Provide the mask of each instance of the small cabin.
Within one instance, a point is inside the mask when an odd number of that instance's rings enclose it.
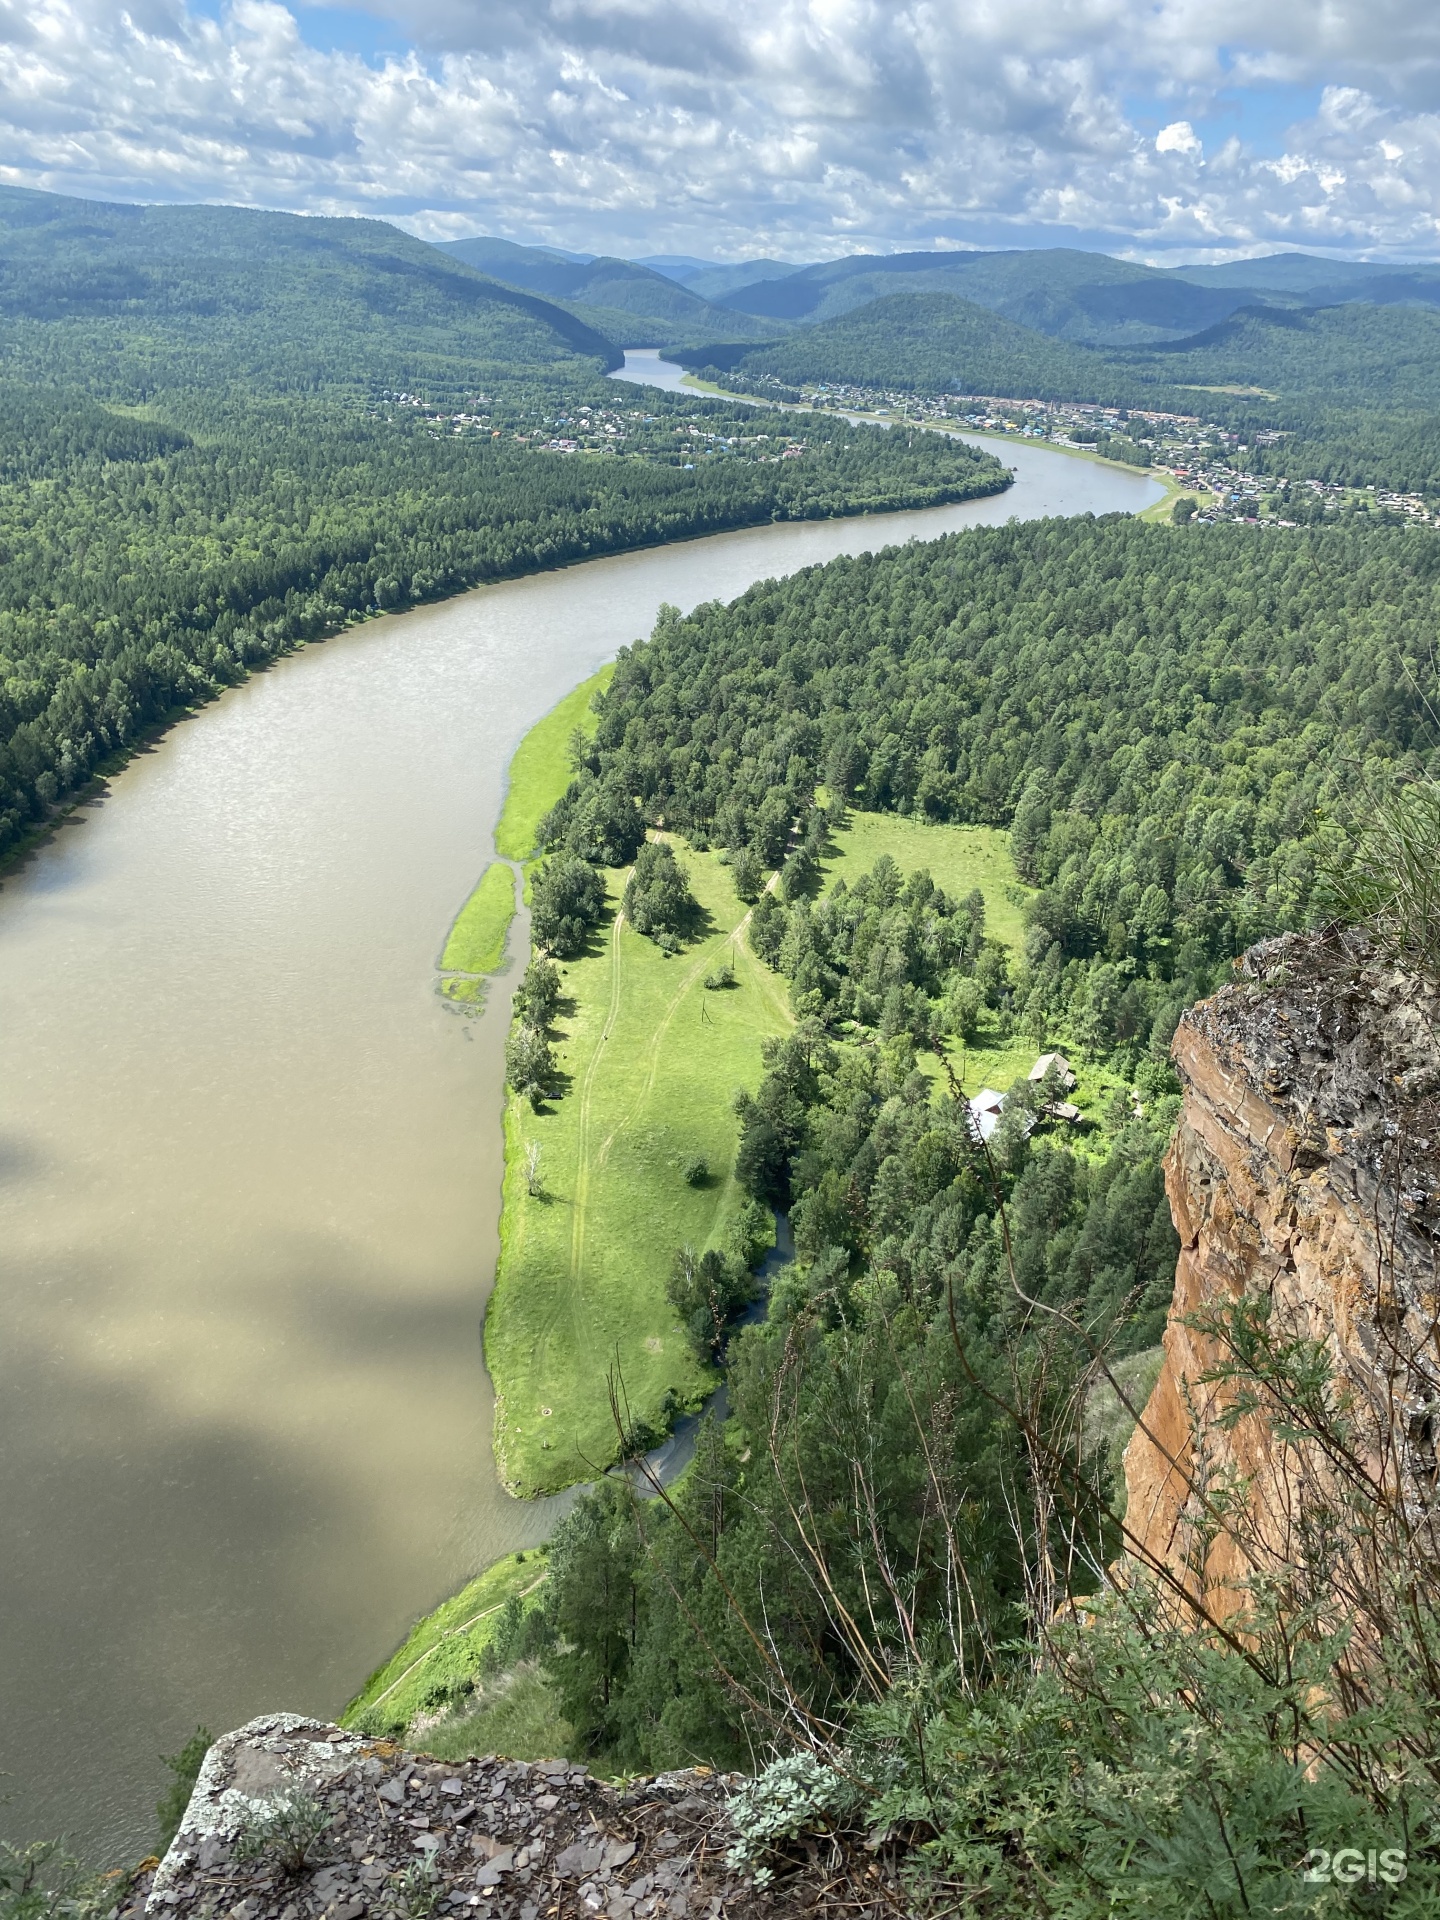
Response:
[[[968,1101],[971,1127],[978,1140],[985,1144],[992,1138],[999,1125],[1006,1095],[989,1088],[982,1088],[979,1093]],[[1035,1123],[1033,1115],[1023,1114],[1023,1128],[1026,1135],[1032,1130]]]
[[[1056,1050],[1038,1056],[1027,1077],[1030,1082],[1038,1083],[1044,1080],[1052,1065],[1058,1069],[1063,1089],[1068,1092],[1074,1090],[1077,1084],[1077,1078],[1066,1056]]]

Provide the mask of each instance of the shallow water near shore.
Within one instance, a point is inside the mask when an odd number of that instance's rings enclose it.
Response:
[[[502,1051],[512,969],[477,1020],[458,1017],[435,994],[435,962],[447,928],[490,857],[507,762],[521,736],[561,695],[650,628],[660,604],[732,598],[753,581],[835,556],[1020,515],[1140,510],[1160,493],[1155,482],[1020,444],[1004,451],[1019,477],[1007,495],[928,512],[757,528],[591,562],[376,621],[290,657],[175,727],[0,887],[0,1835],[18,1840],[65,1829],[97,1861],[144,1853],[165,1776],[157,1761],[202,1721],[217,1732],[276,1706],[333,1715],[422,1613],[495,1557],[545,1537],[554,1511],[509,1500],[494,1477],[479,1323],[497,1249]]]

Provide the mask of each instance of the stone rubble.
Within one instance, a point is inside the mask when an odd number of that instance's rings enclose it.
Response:
[[[814,1850],[762,1890],[725,1862],[733,1838],[725,1808],[738,1779],[695,1768],[611,1787],[565,1759],[529,1764],[494,1757],[446,1763],[294,1714],[264,1716],[218,1740],[206,1757],[181,1829],[162,1863],[139,1876],[117,1920],[425,1920],[709,1920],[752,1920],[828,1909],[837,1896],[848,1915],[904,1913],[889,1868]],[[237,1861],[234,1844],[258,1808],[287,1791],[305,1793],[321,1801],[332,1820],[301,1873],[287,1875],[276,1860]]]

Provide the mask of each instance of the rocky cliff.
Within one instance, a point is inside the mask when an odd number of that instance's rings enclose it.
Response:
[[[778,1852],[768,1884],[759,1884],[726,1858],[736,1838],[728,1817],[729,1794],[741,1781],[698,1768],[612,1786],[564,1759],[531,1764],[492,1758],[444,1762],[296,1715],[275,1713],[221,1737],[207,1755],[179,1833],[164,1860],[140,1870],[115,1920],[429,1920],[449,1913],[489,1920],[763,1920],[841,1908],[855,1920],[877,1920],[904,1910],[894,1862],[888,1855],[817,1838]]]
[[[1378,1499],[1427,1500],[1435,1481],[1440,1372],[1436,1365],[1437,1265],[1440,1238],[1440,999],[1422,982],[1377,961],[1361,935],[1332,933],[1267,941],[1244,957],[1236,981],[1190,1011],[1178,1029],[1172,1054],[1185,1091],[1181,1118],[1167,1161],[1167,1189],[1182,1244],[1162,1372],[1126,1453],[1127,1523],[1141,1556],[1162,1562],[1221,1613],[1234,1604],[1236,1585],[1260,1564],[1292,1564],[1318,1490],[1335,1469],[1324,1445],[1286,1437],[1275,1398],[1263,1387],[1238,1404],[1233,1344],[1217,1318],[1244,1297],[1266,1302],[1272,1339],[1322,1343],[1335,1371],[1328,1405],[1348,1404]]]

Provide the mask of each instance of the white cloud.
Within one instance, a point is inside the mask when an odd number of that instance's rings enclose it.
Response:
[[[1203,146],[1190,123],[1184,119],[1169,124],[1157,134],[1154,144],[1157,152],[1183,154],[1197,159],[1203,157]]]
[[[1295,245],[1431,254],[1440,228],[1440,11],[1396,0],[1082,0],[586,0],[411,0],[393,13],[413,51],[373,62],[311,47],[280,0],[232,0],[218,22],[166,0],[0,0],[0,180],[106,197],[227,200],[326,212],[374,212],[435,236],[487,229],[594,249],[818,255],[952,240],[1025,244],[1077,236],[1145,257]],[[1196,129],[1221,88],[1282,82],[1325,87],[1314,119],[1289,131],[1279,159],[1230,138],[1206,158]],[[1162,100],[1174,118],[1149,137],[1126,116],[1124,99]]]

